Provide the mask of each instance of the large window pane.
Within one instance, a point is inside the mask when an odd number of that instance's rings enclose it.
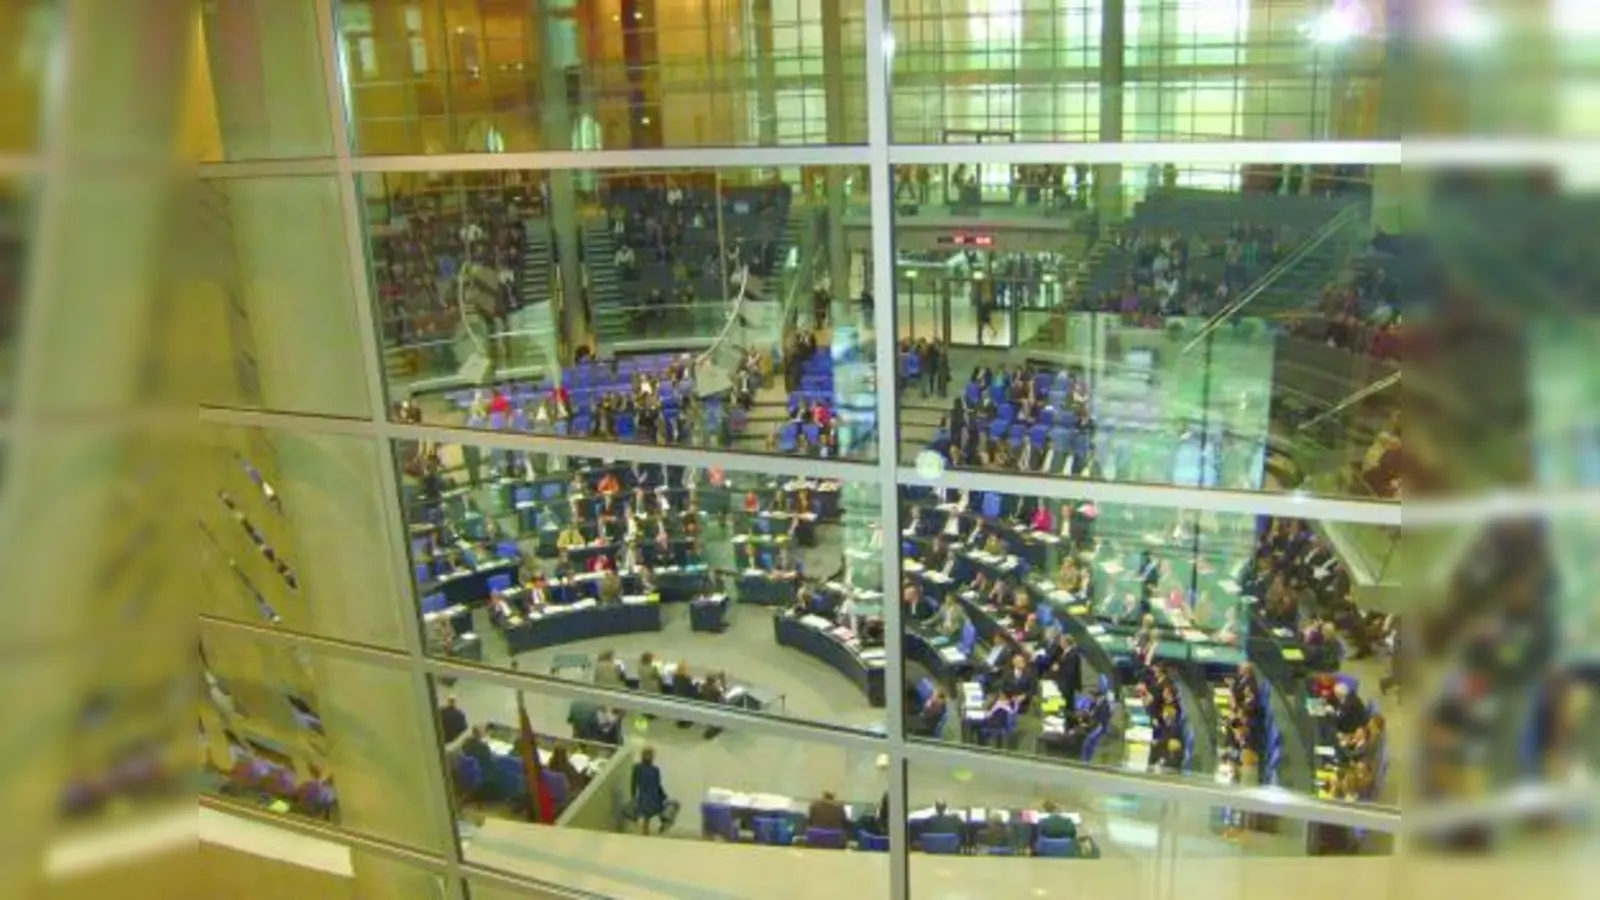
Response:
[[[447,689],[455,708],[441,713],[455,804],[466,862],[606,895],[647,898],[745,896],[810,897],[819,884],[850,884],[852,896],[871,898],[888,895],[888,864],[882,817],[887,792],[886,772],[877,753],[735,729],[711,731],[686,708],[681,723],[573,702],[464,679]],[[569,721],[598,712],[616,719],[620,742],[597,744],[572,736]],[[519,703],[527,710],[528,728],[519,725]]]
[[[1451,477],[1444,460],[1407,452],[1400,440],[1400,353],[1416,324],[1402,319],[1427,313],[1435,259],[1425,246],[1384,233],[1386,211],[1372,197],[1386,173],[1350,166],[1150,166],[1142,171],[1115,165],[987,165],[979,163],[896,168],[896,197],[914,208],[896,220],[896,321],[900,347],[902,462],[930,452],[952,466],[1096,479],[1246,490],[1297,490],[1389,501],[1405,490],[1440,489]]]
[[[764,713],[881,731],[884,705],[879,493],[874,484],[780,478],[759,473],[559,457],[466,445],[442,447],[422,478],[404,478],[412,556],[429,652],[690,700],[732,704]]]
[[[358,153],[395,154],[838,144],[865,142],[864,4],[859,0],[781,0],[751,4],[689,3],[678,0],[606,0],[590,4],[561,0],[523,0],[486,6],[454,0],[341,0],[338,42]],[[827,104],[797,106],[794,97],[829,92]]]
[[[1266,815],[1205,803],[1182,803],[1132,795],[1099,794],[1032,779],[913,763],[908,776],[911,895],[921,898],[965,898],[974,882],[997,894],[1055,896],[1068,878],[1074,894],[1109,895],[1154,882],[1173,885],[1160,891],[1163,896],[1236,895],[1247,882],[1253,892],[1274,881],[1300,895],[1335,897],[1359,884],[1381,893],[1393,873],[1389,862],[1349,858],[1392,854],[1392,836],[1381,832]],[[1316,884],[1337,881],[1339,888],[1317,889]]]
[[[1247,140],[1347,140],[1398,137],[1397,121],[1384,110],[1381,93],[1389,71],[1386,24],[1370,12],[1373,4],[1341,4],[1337,9],[1307,0],[1051,0],[895,0],[890,6],[895,45],[892,83],[897,114],[892,140],[903,143],[960,143],[963,131],[978,128],[1011,140],[1053,142]],[[1088,106],[1051,99],[1062,91],[1088,94]],[[902,101],[924,109],[919,116],[900,118]],[[1039,102],[1025,102],[1031,91],[1041,91]],[[1269,100],[1266,85],[1276,85],[1276,99]],[[949,89],[958,79],[964,90]]]
[[[199,647],[203,683],[199,706],[202,791],[284,815],[301,816],[441,854],[448,845],[445,810],[433,808],[429,798],[436,765],[427,759],[433,736],[408,671],[339,657],[325,651],[256,639],[220,626],[204,630]]]
[[[207,338],[189,344],[205,351],[195,359],[202,403],[365,418],[377,399],[368,396],[366,368],[357,326],[354,287],[339,188],[333,176],[201,181],[190,199],[188,230],[201,263],[191,288],[198,332]]]
[[[426,422],[550,435],[828,457],[873,458],[877,452],[870,246],[864,170],[810,167],[778,170],[726,169],[611,172],[520,171],[365,178],[363,186],[385,363],[395,401],[410,401],[401,413]]]
[[[394,558],[387,544],[399,524],[386,525],[379,490],[392,490],[391,476],[380,468],[377,444],[365,439],[237,427],[207,426],[201,463],[207,476],[199,490],[200,612],[236,621],[394,649],[405,647],[403,628],[416,628],[398,601],[406,589],[395,581]]]
[[[1397,750],[1397,701],[1388,695],[1400,685],[1394,647],[1400,620],[1392,599],[1400,588],[1346,553],[1362,529],[1329,523],[1043,499],[991,493],[956,494],[906,489],[905,574],[908,725],[921,737],[982,745],[1069,761],[1239,784],[1274,784],[1327,799],[1397,804]]]

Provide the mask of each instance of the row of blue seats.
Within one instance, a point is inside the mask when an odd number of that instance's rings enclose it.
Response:
[[[806,847],[843,850],[849,847],[851,836],[839,829],[807,828],[802,836],[792,835],[790,821],[782,817],[758,816],[752,820],[753,833],[749,840],[754,843],[775,846],[793,846],[798,843]],[[701,805],[702,837],[717,838],[733,843],[745,842],[746,838],[737,824],[732,808],[726,805],[707,802]],[[1060,858],[1082,858],[1079,839],[1038,837],[1034,842],[1033,851],[1037,856]],[[961,854],[961,837],[953,833],[925,833],[918,842],[921,851],[931,854],[956,855]],[[854,836],[857,849],[872,852],[887,852],[889,848],[888,836],[862,831]],[[984,850],[986,855],[1017,855],[1014,847],[989,847]]]

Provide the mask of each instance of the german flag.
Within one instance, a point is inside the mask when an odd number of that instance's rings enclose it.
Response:
[[[530,805],[530,821],[546,824],[554,824],[556,816],[553,799],[543,777],[544,771],[537,752],[537,737],[532,727],[523,696],[519,690],[517,697],[520,737],[519,743],[526,780],[528,785]]]

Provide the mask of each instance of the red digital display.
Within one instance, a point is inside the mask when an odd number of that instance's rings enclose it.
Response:
[[[939,242],[960,246],[991,247],[994,243],[994,235],[986,235],[953,234],[941,238]]]

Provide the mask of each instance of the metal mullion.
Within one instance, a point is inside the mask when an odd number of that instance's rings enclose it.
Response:
[[[908,743],[902,751],[909,762],[946,771],[957,768],[985,773],[999,779],[1056,785],[1099,795],[1131,795],[1193,806],[1222,806],[1302,820],[1393,833],[1401,829],[1401,813],[1395,808],[1325,802],[1275,786],[1245,788],[1219,785],[1203,780],[1156,776],[1109,767],[1099,767],[1035,757],[975,749],[956,744]]]
[[[1024,143],[971,145],[947,144],[895,145],[891,149],[891,160],[897,164],[952,165],[977,161],[986,164],[1033,164],[1075,162],[1094,164],[1122,164],[1131,166],[1172,163],[1182,166],[1211,166],[1244,163],[1330,165],[1351,163],[1396,166],[1401,165],[1401,145],[1399,141],[1298,142],[1233,141],[1175,143],[1144,141],[1140,142],[1067,144],[1051,143]]]
[[[928,477],[911,468],[901,468],[897,476],[902,484],[971,491],[995,491],[1016,495],[1170,509],[1175,508],[1229,514],[1267,515],[1324,521],[1391,526],[1401,525],[1401,503],[1317,497],[1296,493],[1259,492],[1106,481],[1094,481],[967,469],[948,469],[936,476]],[[1409,523],[1411,511],[1408,503],[1405,512]]]
[[[865,43],[872,263],[874,358],[877,392],[878,472],[881,530],[881,579],[884,589],[885,680],[886,728],[891,763],[887,776],[888,816],[885,824],[890,850],[889,897],[893,900],[909,900],[908,768],[905,753],[903,622],[899,592],[900,560],[899,490],[895,477],[899,450],[894,235],[894,191],[890,154],[892,117],[890,55],[893,38],[888,22],[888,0],[866,0]]]
[[[882,753],[886,741],[878,735],[821,722],[765,716],[728,706],[686,703],[669,697],[605,687],[519,670],[512,670],[424,655],[419,666],[427,675],[458,678],[571,701],[621,708],[748,733],[759,732],[785,739],[837,746],[853,752]],[[318,653],[396,671],[411,668],[413,657],[399,651],[202,614],[198,616],[202,632],[233,633],[283,648],[302,646]]]
[[[335,149],[350,282],[349,300],[354,303],[365,366],[371,418],[374,425],[388,418],[383,358],[371,298],[364,226],[365,213],[352,164],[352,137],[343,93],[334,0],[315,0],[318,37],[322,52],[327,109]],[[395,464],[393,442],[374,435],[378,458],[384,539],[395,585],[413,585],[407,535],[399,495],[398,468]],[[420,787],[425,814],[433,821],[432,836],[445,842],[451,895],[460,890],[460,837],[448,793],[449,775],[440,741],[427,754],[428,783]],[[421,664],[424,650],[421,616],[411,614],[417,600],[415,596],[384,599],[401,603],[409,627],[401,629],[409,664],[413,711],[424,733],[437,736],[437,719],[431,684]]]
[[[252,805],[206,794],[199,794],[197,803],[201,809],[290,832],[421,869],[448,879],[454,871],[447,858],[440,857],[400,844],[308,819],[271,813]],[[206,817],[202,815],[199,821],[198,841],[207,842],[205,825]],[[283,860],[294,865],[295,860]]]
[[[538,452],[569,457],[586,457],[699,468],[720,467],[733,472],[869,483],[879,478],[879,467],[867,462],[845,462],[797,456],[744,454],[722,451],[638,443],[608,442],[521,433],[399,423],[386,420],[373,421],[272,413],[259,411],[202,407],[199,416],[202,422],[239,426],[277,428],[357,436],[377,436],[389,440],[413,440],[455,444],[468,443],[488,448]]]

